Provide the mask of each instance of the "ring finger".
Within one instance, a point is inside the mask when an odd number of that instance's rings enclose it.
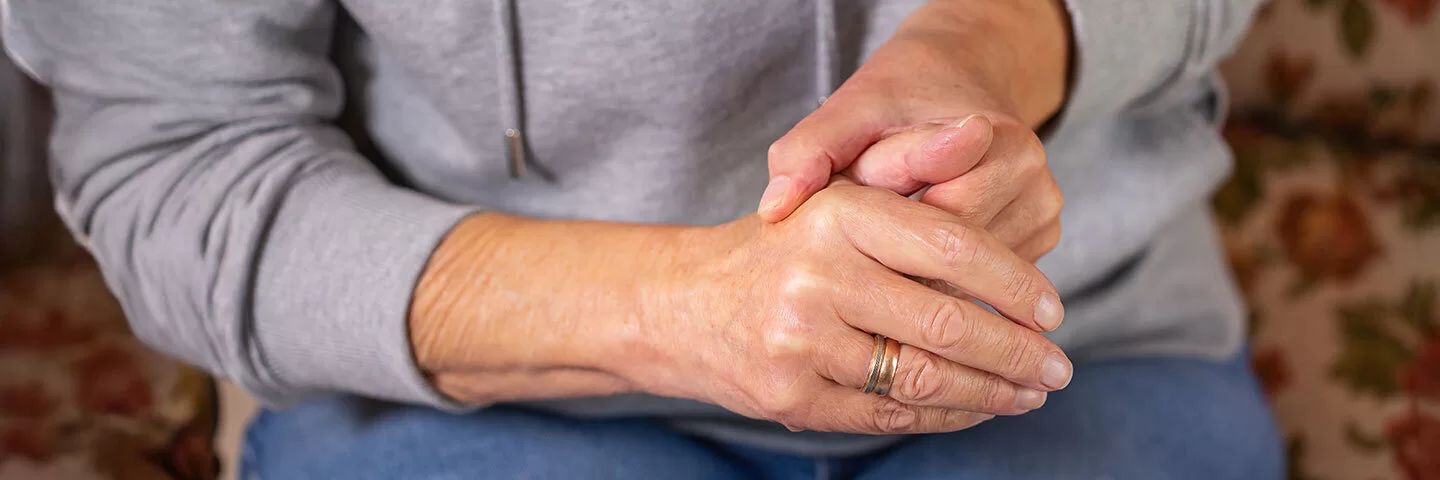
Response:
[[[888,393],[891,398],[909,405],[946,408],[1000,415],[1015,415],[1039,408],[1046,400],[1046,393],[1016,384],[997,375],[952,362],[922,349],[902,343],[899,347],[898,361]],[[870,362],[877,350],[873,336],[857,330],[837,333],[832,349],[817,357],[822,364],[816,366],[822,375],[843,386],[861,391],[871,379],[873,370],[882,366]]]
[[[834,308],[844,322],[860,331],[882,333],[955,364],[994,374],[1027,387],[1048,391],[1062,388],[1068,384],[1072,366],[1057,345],[1036,332],[1005,319],[973,303],[942,294],[895,273],[877,272],[867,290],[837,298]]]

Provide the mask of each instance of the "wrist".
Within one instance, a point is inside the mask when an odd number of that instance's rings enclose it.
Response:
[[[954,63],[962,66],[968,76],[1013,110],[1014,114],[1034,129],[1044,124],[1062,108],[1069,89],[1071,45],[1070,21],[1062,0],[1022,0],[998,2],[989,0],[935,0],[908,18],[895,35],[894,41],[911,43],[947,56],[961,56]]]
[[[740,268],[750,253],[745,244],[764,224],[755,214],[717,226],[676,228],[652,251],[656,261],[633,273],[636,280],[636,313],[623,328],[632,333],[618,337],[620,343],[606,368],[627,379],[640,390],[655,395],[708,401],[706,391],[709,386],[695,380],[694,372],[706,369],[703,356],[696,356],[696,342],[713,339],[716,333],[714,321],[733,317],[728,312],[737,305],[735,283],[744,281]]]
[[[417,365],[428,374],[489,372],[494,373],[570,370],[589,371],[624,377],[624,366],[642,360],[650,340],[640,321],[646,314],[645,300],[654,296],[650,283],[674,262],[675,244],[687,228],[593,222],[543,221],[492,213],[471,217],[457,226],[437,247],[415,290],[409,324]]]
[[[470,327],[476,323],[475,313],[483,308],[482,296],[475,293],[482,269],[478,266],[488,263],[487,258],[500,248],[508,229],[513,228],[517,219],[491,213],[484,213],[467,218],[456,225],[445,237],[432,254],[414,289],[408,320],[408,330],[413,352],[418,368],[428,375],[467,370],[472,361],[468,354],[475,344],[469,339]]]

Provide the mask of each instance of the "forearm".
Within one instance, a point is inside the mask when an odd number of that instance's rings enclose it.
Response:
[[[409,324],[411,340],[418,365],[441,391],[470,403],[486,403],[613,394],[637,388],[619,373],[621,363],[643,361],[648,341],[645,318],[669,295],[662,280],[685,268],[675,256],[685,236],[695,228],[574,221],[541,221],[488,212],[462,221],[435,250],[415,290]]]
[[[1001,97],[1009,99],[1016,114],[1029,125],[1036,128],[1050,119],[1063,106],[1068,85],[1071,45],[1070,23],[1062,0],[1025,0],[1009,1],[973,0],[935,0],[909,17],[897,31],[892,42],[934,49],[936,55],[958,56],[954,64]]]

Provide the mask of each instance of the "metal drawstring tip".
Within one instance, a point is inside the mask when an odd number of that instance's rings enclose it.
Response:
[[[517,129],[511,128],[504,132],[506,140],[511,177],[517,179],[522,177],[525,173],[525,167],[526,163],[524,143],[521,132]]]

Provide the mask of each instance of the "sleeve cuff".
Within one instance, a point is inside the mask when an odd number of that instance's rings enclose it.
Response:
[[[468,408],[434,390],[415,364],[408,335],[408,316],[413,289],[433,250],[454,225],[477,210],[449,204],[393,185],[370,172],[359,173],[338,167],[309,176],[291,189],[269,233],[258,265],[251,336],[255,343],[248,349],[259,374],[247,388],[269,404],[282,406],[294,403],[313,393],[344,392],[385,400],[428,405],[453,412]]]

